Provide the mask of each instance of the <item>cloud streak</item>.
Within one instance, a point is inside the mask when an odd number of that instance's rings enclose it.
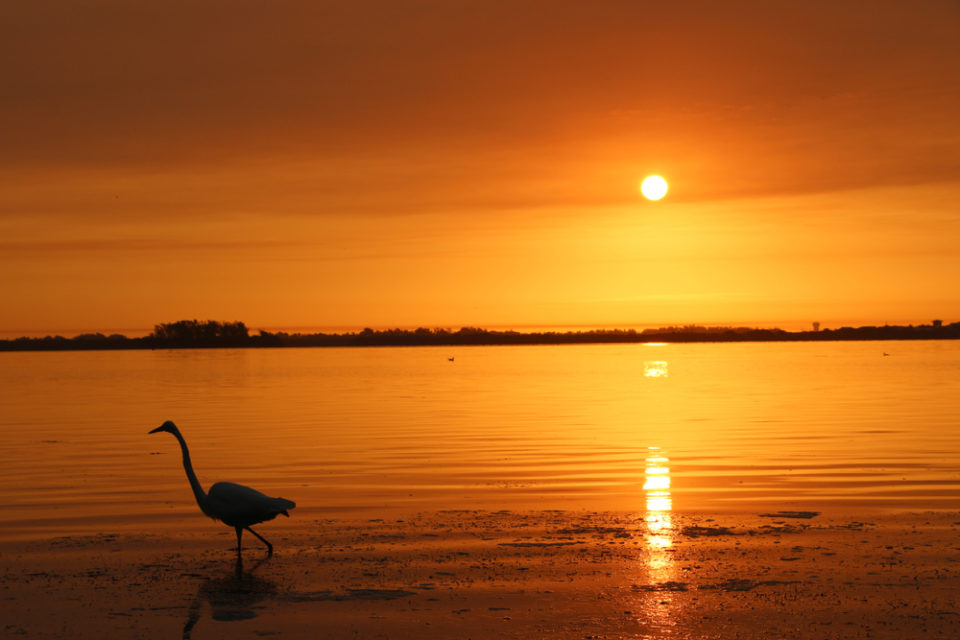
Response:
[[[906,9],[901,3],[845,4],[815,2],[787,8],[745,1],[736,10],[708,2],[678,3],[600,2],[587,7],[540,2],[367,2],[192,3],[15,3],[4,9],[6,55],[0,57],[5,96],[0,111],[6,125],[0,165],[48,170],[83,167],[152,171],[172,168],[229,166],[267,157],[282,163],[311,160],[346,191],[358,187],[350,179],[361,166],[373,190],[397,174],[414,179],[405,195],[415,201],[423,183],[447,177],[468,200],[496,190],[524,201],[552,176],[549,164],[576,165],[577,159],[630,169],[657,161],[691,179],[691,198],[856,187],[893,180],[938,181],[957,175],[960,50],[955,34],[960,20],[956,6],[932,3]],[[590,187],[570,198],[590,199]],[[580,167],[581,183],[592,177]]]

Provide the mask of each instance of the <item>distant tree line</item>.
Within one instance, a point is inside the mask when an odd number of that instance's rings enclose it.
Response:
[[[154,331],[144,339],[156,347],[175,347],[180,348],[203,347],[235,347],[248,346],[249,340],[249,331],[243,322],[226,322],[210,321],[200,322],[195,319],[155,325]]]
[[[310,334],[260,331],[252,336],[243,322],[199,321],[195,319],[155,325],[152,333],[145,337],[131,338],[118,334],[87,333],[68,338],[57,336],[0,340],[0,351],[214,348],[341,347],[496,345],[572,344],[666,342],[679,343],[710,342],[834,341],[871,340],[960,339],[960,323],[944,324],[939,320],[929,325],[847,327],[809,331],[791,332],[780,329],[765,329],[738,327],[708,327],[689,325],[642,330],[626,329],[606,329],[560,332],[526,332],[489,330],[475,327],[464,327],[456,331],[440,328],[395,329],[375,330],[368,328],[358,332]]]

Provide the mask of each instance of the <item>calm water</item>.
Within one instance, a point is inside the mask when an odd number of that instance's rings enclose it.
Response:
[[[652,489],[659,489],[660,507],[697,512],[796,510],[872,512],[889,509],[960,509],[960,342],[869,342],[847,343],[557,346],[519,347],[149,351],[0,354],[0,499],[0,537],[23,538],[125,529],[209,527],[192,502],[175,440],[167,434],[146,435],[148,430],[171,418],[183,430],[202,484],[231,479],[298,502],[297,517],[377,516],[432,509],[588,509],[645,510]]]

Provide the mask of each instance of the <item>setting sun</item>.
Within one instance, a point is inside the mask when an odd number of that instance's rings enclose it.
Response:
[[[643,195],[649,200],[657,201],[663,198],[666,194],[668,190],[668,185],[665,179],[657,175],[653,175],[645,178],[642,183],[640,189]]]

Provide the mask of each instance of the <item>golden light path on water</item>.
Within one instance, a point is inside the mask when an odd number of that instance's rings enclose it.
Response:
[[[646,623],[665,629],[675,625],[675,614],[673,604],[674,594],[667,585],[673,584],[675,570],[672,557],[673,540],[671,480],[669,460],[659,447],[649,446],[645,463],[643,491],[645,495],[646,509],[645,514],[648,581],[650,585],[661,585],[660,589],[646,593],[645,601],[639,608],[643,613]],[[644,377],[657,379],[669,377],[668,362],[663,360],[644,361]]]
[[[674,581],[675,569],[672,556],[673,550],[672,498],[669,460],[659,447],[649,446],[645,463],[645,476],[643,488],[645,495],[646,509],[645,513],[648,584],[661,585],[659,589],[647,592],[643,601],[638,608],[643,614],[643,621],[664,631],[676,625],[675,594],[669,587]],[[669,377],[668,361],[663,360],[644,361],[644,378],[663,379]],[[663,346],[653,343],[647,346]]]
[[[646,592],[638,608],[642,613],[641,622],[654,625],[662,630],[675,626],[677,613],[674,606],[675,593],[670,586],[675,583],[675,568],[673,560],[673,537],[671,481],[669,460],[660,448],[651,446],[645,461],[645,479],[643,487],[646,504],[645,520],[648,584],[658,586],[653,590]],[[663,370],[665,376],[666,363],[662,362]]]

